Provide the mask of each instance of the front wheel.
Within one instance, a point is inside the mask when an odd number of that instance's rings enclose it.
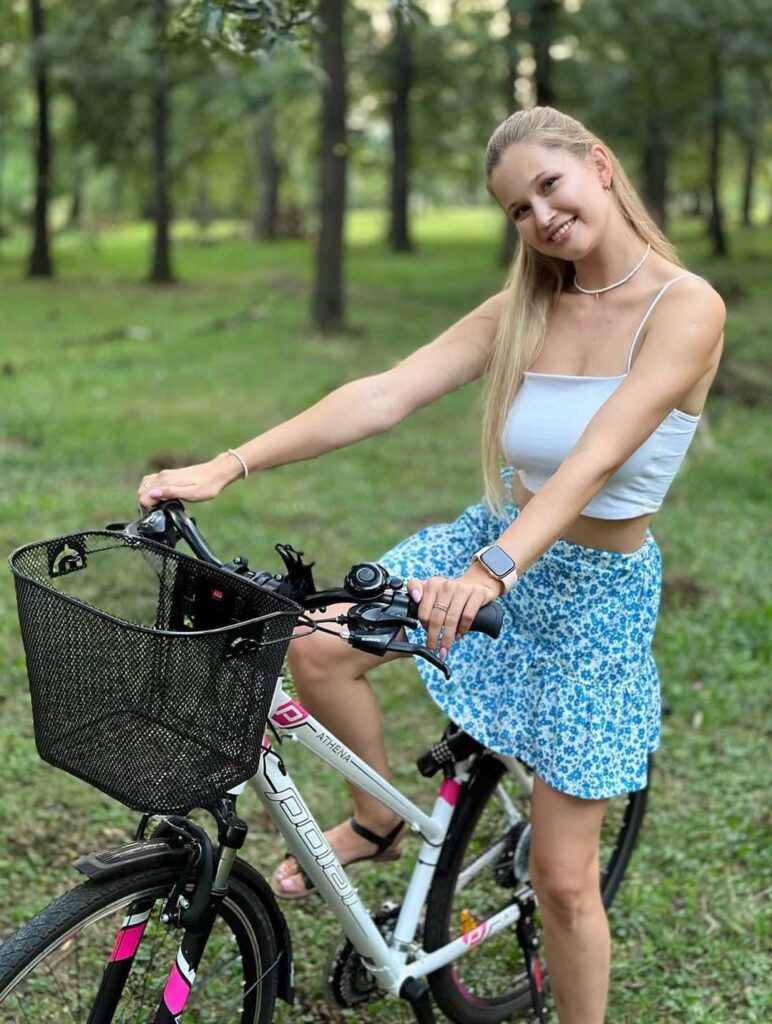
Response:
[[[487,754],[478,759],[459,799],[427,901],[424,949],[434,951],[511,904],[516,894],[528,887],[517,880],[527,866],[527,835],[532,777],[520,764],[511,772],[496,758]],[[442,1012],[456,1024],[498,1024],[530,1011],[533,1004],[529,975],[515,928],[504,929],[455,962],[428,976],[433,995]],[[601,876],[599,880],[604,904],[608,908],[623,877],[633,851],[645,811],[647,789],[610,800],[601,837]]]
[[[0,1024],[18,1024],[29,1021],[38,1024],[82,1024],[93,1019],[91,1012],[114,943],[129,907],[146,900],[154,905],[111,1024],[152,1023],[183,933],[162,923],[159,915],[179,875],[171,869],[154,869],[119,878],[87,882],[55,900],[0,947]],[[220,907],[185,1010],[185,1020],[202,1024],[269,1024],[273,1017],[277,991],[277,942],[271,920],[251,889],[233,875],[225,898]]]

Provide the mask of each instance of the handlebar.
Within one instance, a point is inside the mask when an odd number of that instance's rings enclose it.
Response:
[[[314,584],[312,570],[314,563],[304,564],[301,553],[284,543],[275,546],[285,565],[285,574],[251,570],[245,558],[237,557],[226,564],[215,555],[180,501],[173,499],[160,504],[133,523],[107,527],[172,547],[182,538],[199,559],[248,579],[257,585],[288,597],[307,611],[323,610],[335,604],[351,604],[344,615],[338,616],[333,620],[348,627],[344,637],[352,646],[381,656],[392,650],[416,654],[433,663],[449,678],[450,670],[435,652],[421,645],[398,639],[401,629],[418,627],[417,606],[407,592],[403,579],[391,576],[385,568],[375,563],[359,563],[352,566],[341,587],[318,591]],[[503,609],[497,601],[482,606],[472,624],[471,629],[497,639],[502,625]]]

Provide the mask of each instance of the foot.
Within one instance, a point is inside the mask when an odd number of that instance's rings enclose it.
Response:
[[[325,832],[325,837],[342,865],[346,866],[360,860],[373,859],[383,860],[396,859],[400,856],[401,832],[399,832],[389,846],[379,852],[378,845],[357,833],[352,826],[352,818]],[[301,897],[313,891],[313,886],[301,870],[296,858],[290,854],[279,866],[274,875],[274,890],[278,896],[289,899]],[[379,836],[385,837],[398,825],[399,819],[393,818],[373,824],[359,820],[359,824]]]

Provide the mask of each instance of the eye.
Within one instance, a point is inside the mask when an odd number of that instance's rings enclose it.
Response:
[[[559,180],[558,176],[553,176],[544,180],[542,184],[542,189],[551,190],[555,183]]]

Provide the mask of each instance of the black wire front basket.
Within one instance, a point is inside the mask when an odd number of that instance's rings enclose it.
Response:
[[[26,656],[37,748],[42,758],[139,811],[178,813],[206,805],[256,772],[272,696],[301,607],[232,573],[187,556],[161,544],[117,532],[101,531],[76,534],[20,547],[10,557]]]

